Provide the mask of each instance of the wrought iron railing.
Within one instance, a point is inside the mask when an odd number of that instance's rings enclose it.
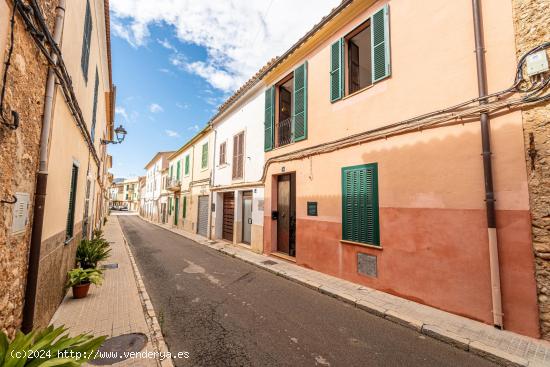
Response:
[[[173,177],[167,179],[166,188],[166,189],[170,190],[179,189],[181,188],[181,182],[180,180]]]
[[[275,146],[278,147],[286,145],[292,143],[294,139],[293,134],[293,129],[294,119],[291,117],[284,120],[276,122],[275,127]]]

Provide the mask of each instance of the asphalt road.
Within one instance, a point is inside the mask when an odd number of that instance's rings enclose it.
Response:
[[[174,361],[177,366],[396,366],[496,366],[490,362],[353,307],[344,303],[201,245],[169,231],[148,223],[136,216],[119,216],[119,220],[124,233],[130,244],[163,330],[167,344],[172,353],[187,351],[191,358]]]

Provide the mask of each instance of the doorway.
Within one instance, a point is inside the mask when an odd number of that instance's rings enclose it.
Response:
[[[223,194],[223,214],[222,237],[223,239],[228,241],[233,242],[234,215],[235,206],[234,192],[227,192]]]
[[[208,232],[208,225],[209,203],[209,196],[198,196],[198,210],[197,229],[197,233],[202,236],[206,237]]]
[[[285,174],[278,176],[277,184],[277,251],[292,256],[296,256],[295,235],[295,174]]]
[[[175,200],[174,217],[174,225],[177,226],[178,224],[179,206],[179,197],[176,197]]]
[[[242,242],[249,245],[251,244],[251,238],[252,216],[252,191],[243,191],[242,212]]]

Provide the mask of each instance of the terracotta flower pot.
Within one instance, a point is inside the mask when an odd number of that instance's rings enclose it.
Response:
[[[76,285],[72,287],[73,297],[73,298],[77,299],[84,298],[87,296],[89,290],[90,284],[91,283],[86,283],[82,284]]]

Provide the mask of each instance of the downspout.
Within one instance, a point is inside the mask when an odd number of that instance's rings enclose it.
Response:
[[[495,201],[493,185],[490,139],[490,123],[488,113],[481,113],[480,119],[481,125],[482,151],[484,175],[485,187],[485,196],[487,223],[489,250],[491,285],[493,323],[496,328],[503,329],[503,319],[499,264],[498,243],[496,228],[495,207]],[[477,75],[479,96],[483,97],[487,96],[487,83],[486,66],[484,52],[485,52],[482,27],[481,0],[472,0],[474,26]],[[480,104],[487,104],[487,100],[480,100]]]
[[[25,296],[22,327],[22,331],[26,333],[33,329],[37,287],[39,270],[40,250],[42,239],[42,233],[44,217],[44,211],[47,187],[48,169],[48,158],[49,140],[51,127],[53,104],[53,99],[55,91],[55,78],[54,66],[50,66],[47,77],[45,101],[40,142],[39,165],[34,202],[32,233],[31,237]],[[56,9],[56,14],[53,38],[55,43],[59,46],[62,36],[65,11],[65,0],[60,0]],[[55,65],[57,62],[57,53],[52,53],[51,57]]]

